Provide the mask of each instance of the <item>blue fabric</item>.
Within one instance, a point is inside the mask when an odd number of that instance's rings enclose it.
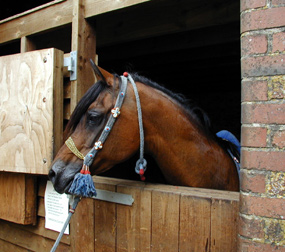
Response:
[[[217,136],[218,137],[226,140],[234,144],[239,152],[240,153],[241,146],[240,143],[236,137],[230,132],[226,130],[221,130],[223,131],[220,131],[216,134]]]
[[[87,197],[92,197],[97,195],[93,180],[90,174],[85,174],[77,173],[74,178],[73,182],[70,188],[69,189],[68,193],[78,196]]]

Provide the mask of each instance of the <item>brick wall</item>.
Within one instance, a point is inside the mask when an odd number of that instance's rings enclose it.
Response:
[[[242,81],[242,113],[241,118],[242,122],[241,139],[242,146],[241,169],[241,189],[239,239],[239,251],[252,252],[258,252],[285,251],[285,98],[285,0],[241,0],[241,59]]]

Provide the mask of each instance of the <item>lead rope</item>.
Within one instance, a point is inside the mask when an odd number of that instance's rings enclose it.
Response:
[[[76,208],[78,204],[81,199],[81,197],[75,196],[71,196],[72,198],[70,200],[70,206],[71,206],[69,210],[68,216],[63,226],[61,231],[58,236],[57,239],[52,248],[50,251],[51,252],[55,252],[58,246],[66,228],[69,223],[72,216],[75,211]]]
[[[145,179],[144,173],[145,173],[147,166],[147,162],[144,158],[144,131],[143,126],[142,113],[140,100],[138,92],[137,87],[131,75],[126,72],[123,75],[128,78],[128,79],[131,83],[133,88],[136,100],[137,109],[138,115],[139,128],[140,138],[140,157],[138,161],[136,163],[135,172],[140,175],[141,180],[144,181]]]

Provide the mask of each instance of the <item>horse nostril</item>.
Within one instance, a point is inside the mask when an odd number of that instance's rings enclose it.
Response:
[[[56,174],[54,170],[51,168],[48,174],[48,176],[49,180],[53,181],[53,179],[54,179]]]

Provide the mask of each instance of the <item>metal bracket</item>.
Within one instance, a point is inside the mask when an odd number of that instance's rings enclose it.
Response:
[[[77,51],[74,51],[70,52],[70,57],[65,57],[64,60],[64,66],[67,67],[67,68],[70,73],[70,80],[72,80],[72,81],[77,79]]]
[[[132,195],[125,194],[121,193],[114,192],[98,189],[96,189],[97,195],[96,197],[91,197],[98,200],[101,200],[116,203],[125,205],[132,206],[134,200],[132,196]]]

